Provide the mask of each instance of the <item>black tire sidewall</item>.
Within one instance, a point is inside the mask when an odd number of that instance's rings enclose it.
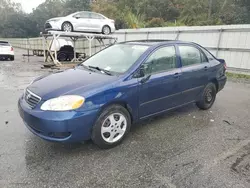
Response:
[[[120,105],[111,105],[103,110],[100,114],[93,127],[92,132],[92,138],[93,142],[101,148],[104,149],[108,149],[116,146],[120,144],[124,139],[130,130],[131,124],[131,118],[129,113],[125,108]],[[101,133],[101,129],[103,122],[108,116],[112,114],[113,113],[121,113],[126,118],[127,122],[127,128],[125,133],[121,139],[114,143],[109,143],[105,141],[102,137]]]
[[[58,56],[58,60],[61,61],[67,61],[67,54],[63,52],[59,52]]]
[[[209,83],[204,89],[203,91],[201,100],[197,102],[197,105],[200,109],[205,110],[210,109],[213,105],[216,99],[216,96],[217,92],[216,87],[214,83]],[[206,102],[206,94],[208,90],[211,90],[212,92],[212,96],[213,98],[211,102],[209,103]]]

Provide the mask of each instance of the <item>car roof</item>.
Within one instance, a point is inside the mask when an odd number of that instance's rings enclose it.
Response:
[[[139,40],[129,41],[119,43],[121,44],[128,44],[139,45],[154,46],[162,45],[167,44],[194,44],[198,45],[196,43],[183,41],[177,40],[165,40],[155,39],[151,39],[149,40]]]
[[[101,14],[96,12],[90,11],[80,11],[75,13],[90,13]]]

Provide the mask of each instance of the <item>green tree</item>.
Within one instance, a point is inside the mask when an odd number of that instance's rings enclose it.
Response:
[[[117,28],[128,28],[151,27],[171,26],[182,25],[204,25],[227,24],[243,24],[250,23],[250,0],[47,0],[36,8],[30,15],[23,12],[20,4],[13,3],[13,0],[0,0],[0,37],[27,37],[38,36],[39,32],[43,30],[45,21],[54,17],[64,16],[77,11],[90,10],[104,14],[106,16],[115,20]]]

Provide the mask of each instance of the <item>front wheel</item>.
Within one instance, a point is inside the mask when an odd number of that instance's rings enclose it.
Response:
[[[215,101],[217,92],[216,87],[214,83],[210,83],[204,88],[203,93],[201,99],[196,104],[199,108],[203,110],[207,110],[211,108]]]
[[[106,149],[114,147],[121,143],[124,138],[129,131],[131,126],[131,120],[130,115],[127,110],[123,107],[119,105],[113,105],[109,107],[108,107],[101,113],[94,126],[92,132],[92,138],[93,142],[103,149]]]
[[[62,25],[62,31],[68,32],[72,32],[73,31],[73,27],[71,23],[67,22],[64,22]]]

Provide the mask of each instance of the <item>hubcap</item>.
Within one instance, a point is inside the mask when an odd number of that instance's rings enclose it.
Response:
[[[206,94],[206,101],[209,103],[211,103],[213,99],[213,95],[211,90],[208,90]]]
[[[106,35],[110,33],[110,29],[108,27],[104,27],[103,32],[104,30],[104,34],[106,34]]]
[[[106,142],[110,143],[114,143],[121,139],[124,135],[126,131],[127,127],[127,121],[124,115],[123,115],[119,113],[113,113],[105,119],[102,125],[101,129],[101,133],[102,137]]]
[[[71,32],[72,30],[72,28],[70,24],[66,23],[65,25],[64,23],[63,30],[67,32]]]

